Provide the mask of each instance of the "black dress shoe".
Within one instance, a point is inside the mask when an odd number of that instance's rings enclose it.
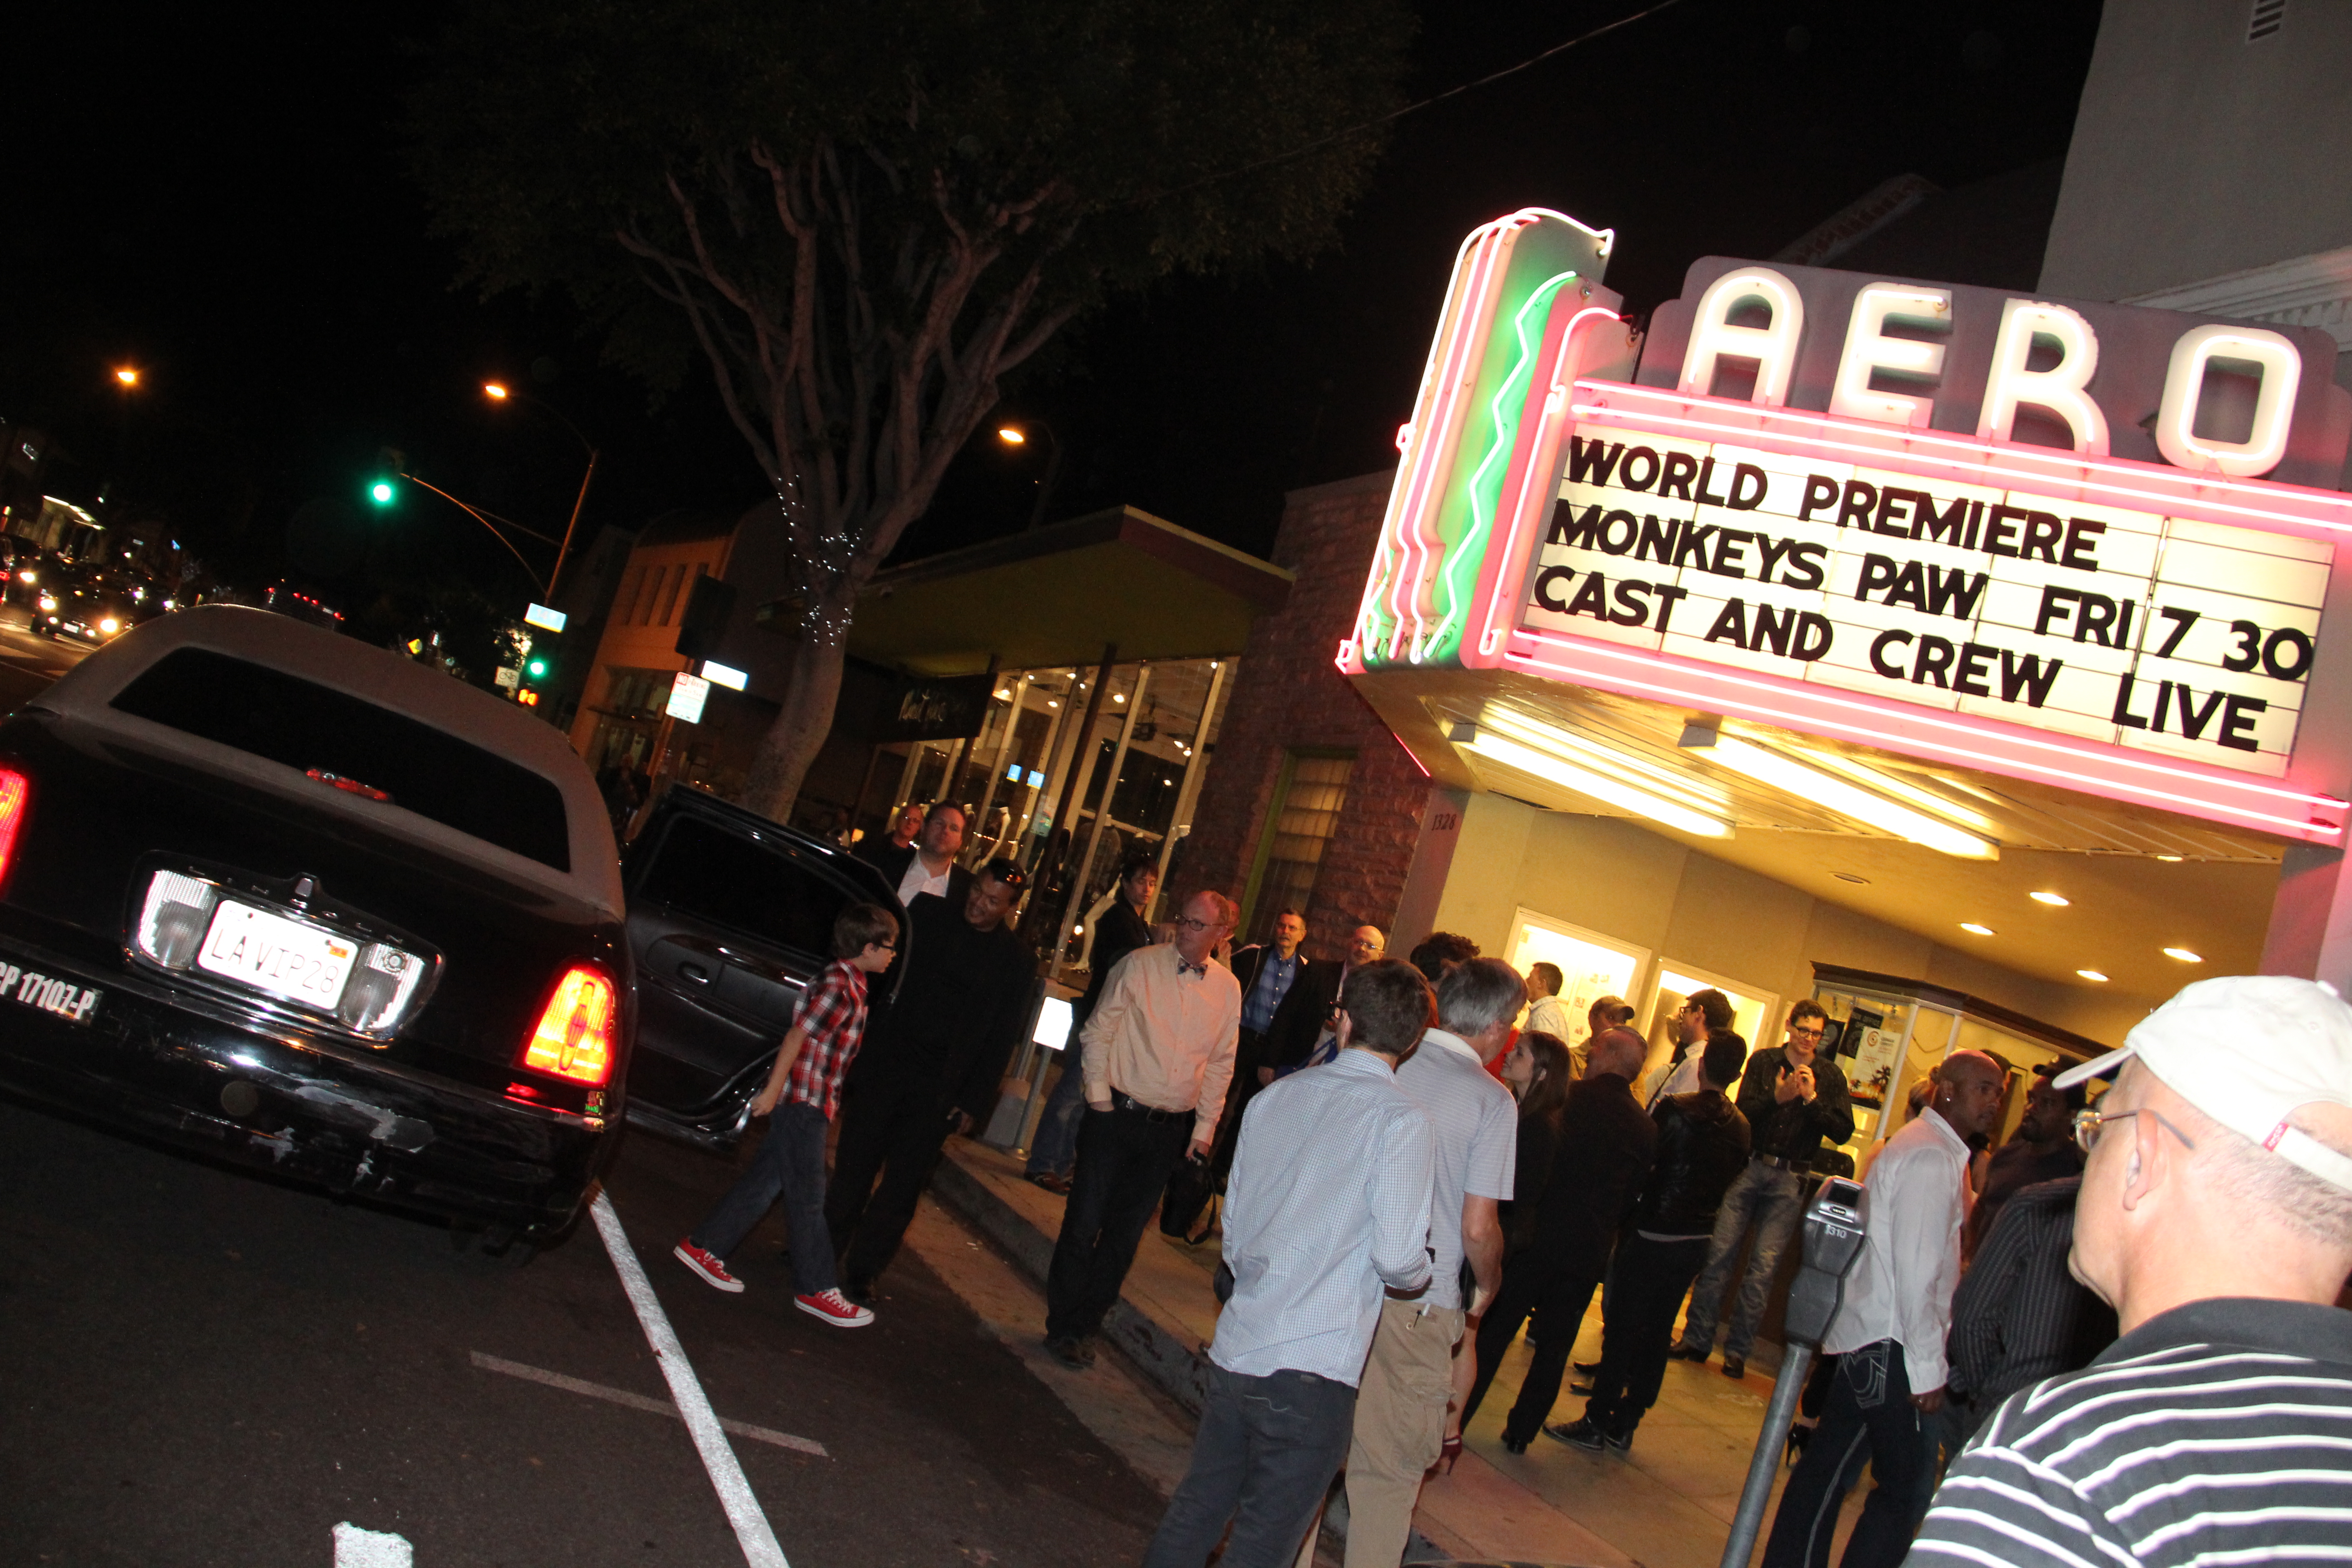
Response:
[[[1096,1364],[1096,1353],[1091,1345],[1082,1340],[1068,1336],[1053,1336],[1045,1340],[1045,1348],[1056,1362],[1067,1368],[1076,1371],[1088,1370]]]
[[[1744,1379],[1746,1364],[1744,1357],[1727,1353],[1724,1359],[1721,1369],[1722,1374],[1728,1378],[1737,1379]]]
[[[1668,1356],[1669,1361],[1684,1361],[1703,1363],[1708,1360],[1712,1352],[1710,1347],[1701,1347],[1679,1342],[1669,1350]]]
[[[1528,1447],[1528,1440],[1516,1438],[1506,1433],[1501,1439],[1503,1447],[1509,1452],[1515,1455],[1525,1455]]]
[[[1546,1435],[1569,1445],[1596,1454],[1605,1452],[1609,1447],[1608,1435],[1588,1416],[1572,1422],[1549,1425],[1543,1428]]]
[[[1575,1362],[1571,1363],[1573,1372],[1586,1378],[1590,1378],[1597,1373],[1601,1365],[1599,1361],[1590,1363]]]
[[[842,1281],[841,1288],[843,1294],[854,1304],[863,1307],[872,1307],[876,1300],[876,1284],[872,1279],[847,1278]]]

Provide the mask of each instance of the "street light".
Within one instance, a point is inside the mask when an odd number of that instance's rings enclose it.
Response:
[[[502,383],[494,381],[483,383],[482,391],[492,402],[502,403],[517,398],[532,404],[561,422],[579,440],[587,455],[588,462],[555,563],[544,590],[551,603],[554,598],[556,586],[599,459],[599,450],[566,416],[541,398],[513,389]]]
[[[1057,480],[1063,456],[1063,446],[1048,424],[1042,420],[1032,420],[1031,424],[1045,437],[1050,447],[1045,470],[1040,482],[1038,495],[1028,527],[1032,531],[1041,526]],[[1027,445],[1028,434],[1019,425],[1006,425],[997,430],[999,440],[1009,446],[1018,447]]]
[[[135,388],[139,384],[142,373],[134,367],[126,366],[117,368],[114,372],[115,378],[124,388]]]

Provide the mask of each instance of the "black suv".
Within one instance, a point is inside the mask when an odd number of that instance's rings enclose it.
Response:
[[[900,916],[898,959],[868,994],[875,1013],[886,1005],[912,952],[905,914],[883,873],[831,844],[688,786],[667,789],[624,858],[627,941],[637,977],[636,1030],[626,1115],[635,1125],[709,1148],[726,1149],[740,1137],[805,984],[830,961],[831,927],[845,904],[876,902]]]

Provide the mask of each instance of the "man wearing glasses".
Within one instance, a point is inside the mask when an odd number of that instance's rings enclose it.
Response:
[[[1140,948],[1118,962],[1081,1035],[1086,1113],[1079,1132],[1076,1171],[1047,1279],[1046,1348],[1066,1365],[1084,1369],[1095,1360],[1089,1342],[1114,1304],[1142,1235],[1179,1157],[1207,1160],[1234,1068],[1243,997],[1235,976],[1211,956],[1234,924],[1234,907],[1220,894],[1204,890],[1191,897],[1176,922],[1174,942]]]
[[[1801,999],[1790,1009],[1785,1045],[1754,1052],[1740,1080],[1736,1104],[1752,1131],[1751,1157],[1721,1202],[1706,1264],[1694,1286],[1682,1339],[1671,1353],[1675,1359],[1704,1362],[1709,1357],[1731,1270],[1742,1240],[1753,1228],[1755,1240],[1725,1339],[1724,1374],[1741,1379],[1780,1259],[1802,1212],[1806,1181],[1823,1142],[1841,1144],[1853,1133],[1853,1118],[1847,1083],[1834,1061],[1818,1057],[1827,1018],[1819,1004]]]
[[[2343,1561],[2352,1506],[2352,1319],[2335,1305],[2352,1268],[2352,1012],[2327,985],[2288,976],[2224,977],[2193,984],[2132,1028],[2123,1049],[2060,1075],[2058,1089],[2120,1070],[2114,1088],[2074,1122],[2087,1155],[2075,1210],[2072,1272],[2116,1309],[2122,1335],[2085,1368],[2013,1394],[1953,1463],[1913,1548],[1912,1562],[1932,1567],[1993,1563],[2035,1568],[2089,1563],[2171,1564]]]

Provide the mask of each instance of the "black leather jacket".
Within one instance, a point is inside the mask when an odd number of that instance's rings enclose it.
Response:
[[[1727,1097],[1716,1090],[1703,1089],[1661,1099],[1652,1113],[1659,1127],[1655,1163],[1650,1178],[1636,1201],[1631,1221],[1633,1228],[1655,1235],[1679,1237],[1711,1234],[1723,1195],[1750,1157],[1750,1130],[1747,1120]]]

